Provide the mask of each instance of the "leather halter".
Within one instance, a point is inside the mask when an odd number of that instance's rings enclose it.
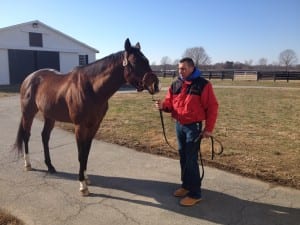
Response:
[[[128,59],[128,54],[125,50],[124,54],[124,58],[122,64],[124,68],[124,77],[126,81],[132,85],[139,91],[145,90],[144,89],[144,82],[145,78],[148,73],[145,73],[142,79],[139,79],[139,77],[135,76],[134,70],[134,65],[132,65],[130,61]],[[134,75],[132,75],[133,73]],[[132,82],[133,81],[135,82]]]

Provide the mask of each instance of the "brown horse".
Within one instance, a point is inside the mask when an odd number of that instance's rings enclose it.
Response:
[[[23,142],[25,147],[24,157],[26,170],[31,170],[28,145],[32,123],[37,112],[40,111],[44,118],[44,127],[42,131],[42,139],[44,150],[45,163],[50,173],[56,172],[51,162],[49,151],[49,142],[50,134],[56,121],[69,122],[74,124],[78,155],[80,165],[79,172],[80,190],[83,196],[89,194],[87,186],[89,182],[86,172],[88,157],[92,141],[108,109],[108,99],[126,82],[132,85],[139,91],[146,89],[152,95],[158,92],[158,79],[151,69],[148,60],[140,50],[139,43],[132,47],[128,38],[125,42],[125,50],[108,56],[85,66],[77,67],[67,74],[63,74],[51,69],[44,69],[31,73],[23,82],[20,89],[21,110],[22,115],[16,140],[14,147],[20,152],[23,152]]]

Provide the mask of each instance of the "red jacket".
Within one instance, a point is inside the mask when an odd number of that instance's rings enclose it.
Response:
[[[179,79],[173,82],[169,89],[167,94],[163,103],[163,111],[167,112],[171,112],[173,118],[174,118],[181,124],[190,124],[196,122],[205,121],[205,130],[209,132],[213,131],[217,117],[218,109],[218,103],[213,90],[211,83],[202,77],[198,77],[190,81],[183,81]]]

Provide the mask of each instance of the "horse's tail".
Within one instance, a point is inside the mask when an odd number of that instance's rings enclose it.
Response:
[[[13,146],[13,149],[17,151],[19,155],[23,153],[23,145],[24,129],[22,123],[22,118],[19,125],[19,126],[17,135],[16,140]]]
[[[26,130],[26,126],[31,126],[32,121],[36,112],[37,112],[37,107],[35,104],[35,97],[37,88],[41,79],[39,73],[39,71],[36,71],[27,76],[23,82],[22,83],[20,89],[21,111],[21,118],[15,142],[12,150],[18,152],[18,154],[23,154],[24,150],[24,144],[28,142],[30,134],[30,130],[28,131]],[[22,100],[26,99],[26,101]],[[24,116],[27,115],[26,117]]]

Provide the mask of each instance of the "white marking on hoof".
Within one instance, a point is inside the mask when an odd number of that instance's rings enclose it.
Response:
[[[31,171],[32,169],[30,161],[29,154],[24,154],[24,158],[25,164],[24,162],[25,171]]]
[[[88,189],[83,189],[85,190],[80,190],[81,196],[86,197],[87,195],[88,197],[90,193]]]
[[[29,164],[30,165],[25,165],[24,168],[25,171],[31,171],[32,169],[31,165]]]
[[[85,180],[81,182],[80,180],[80,192],[82,196],[88,196],[89,194],[88,188]]]

